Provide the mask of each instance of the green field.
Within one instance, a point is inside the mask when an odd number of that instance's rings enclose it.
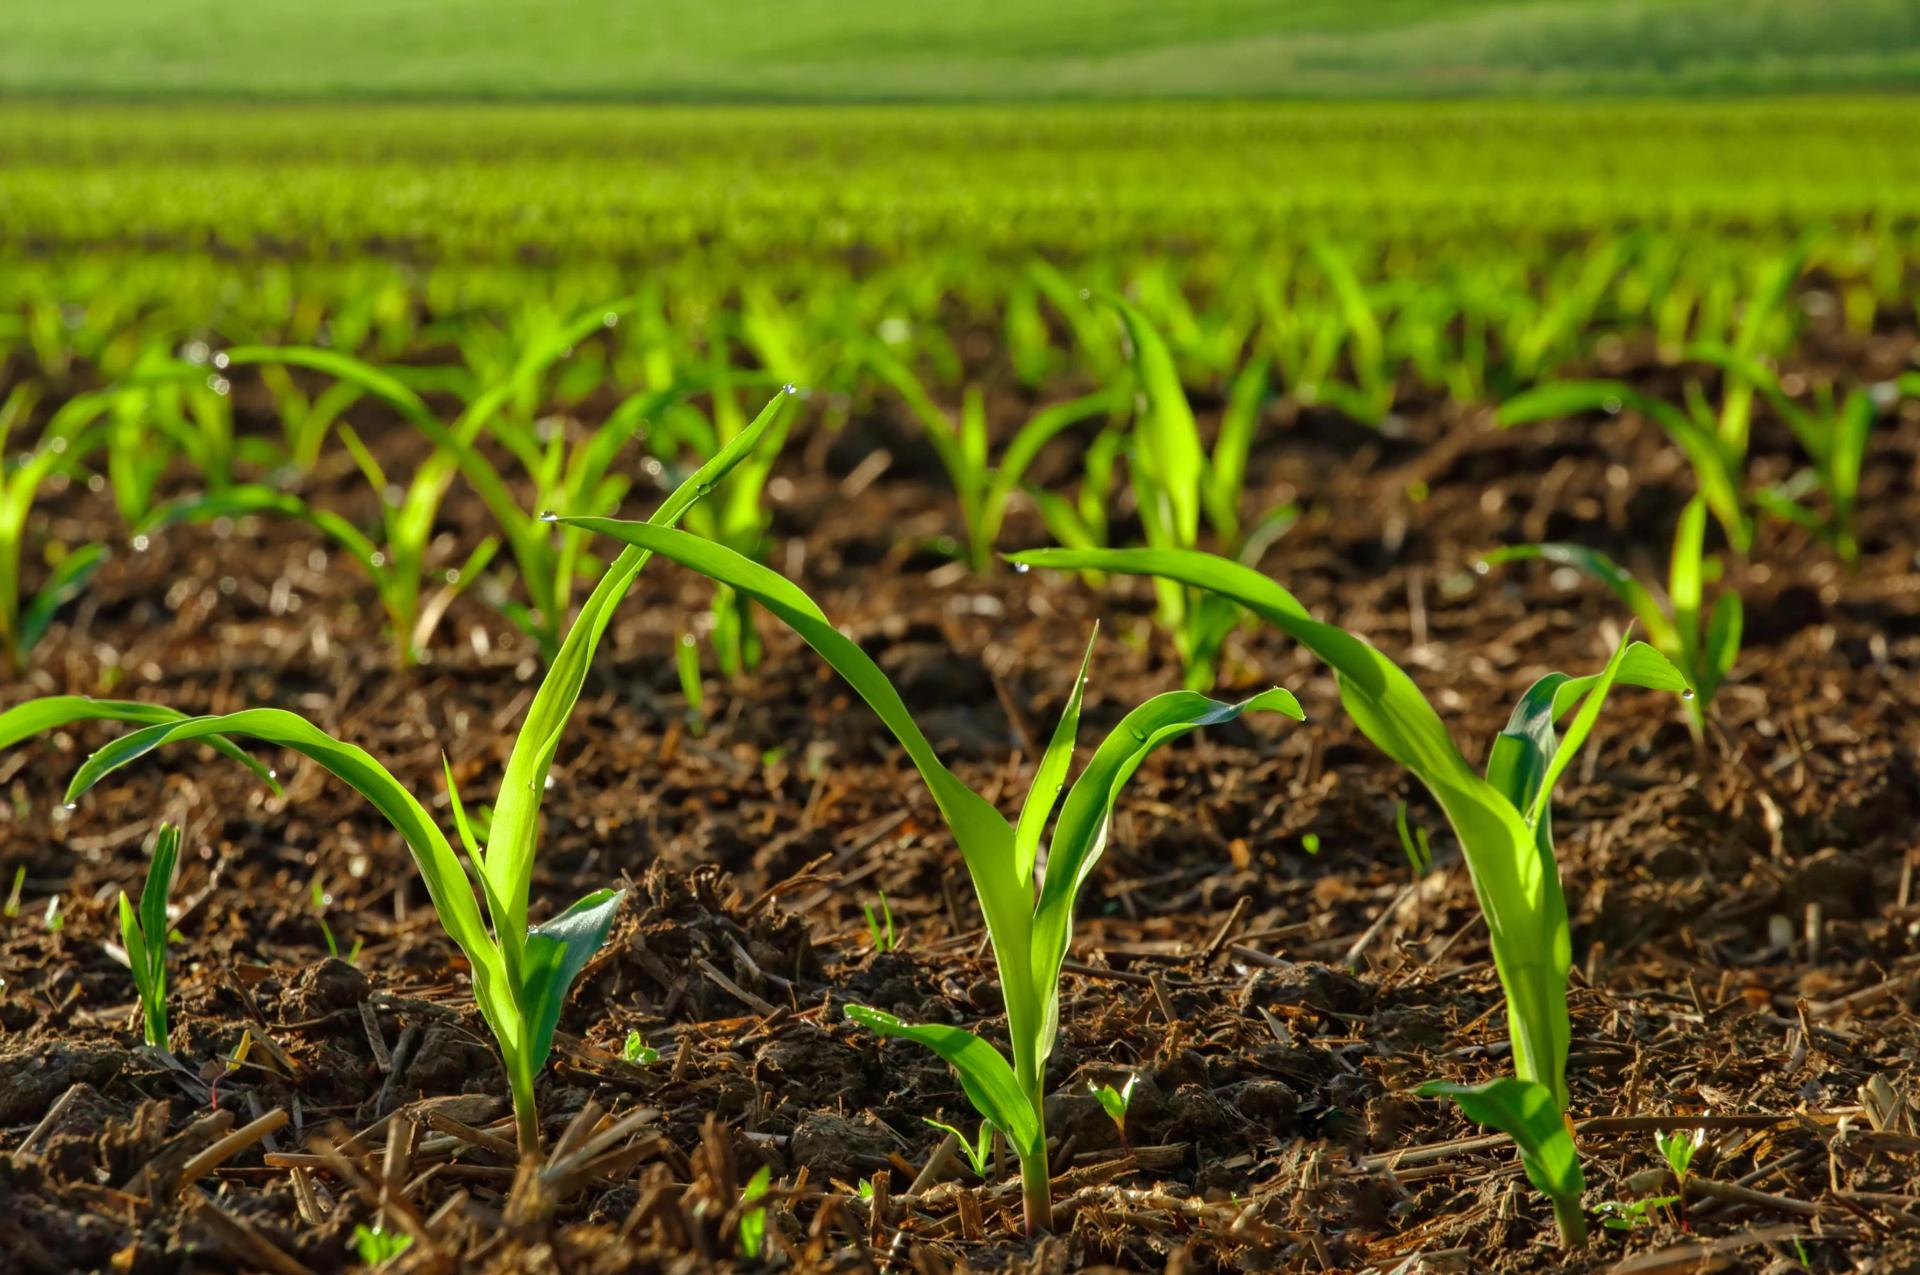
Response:
[[[1238,0],[1171,5],[1143,0],[1059,0],[1031,6],[979,0],[908,6],[868,0],[653,0],[470,0],[412,7],[362,0],[312,5],[293,0],[260,0],[241,11],[213,0],[85,0],[73,4],[16,6],[0,56],[0,93],[136,97],[878,100],[1715,92],[1906,85],[1920,82],[1920,8],[1905,0],[1404,0],[1310,0],[1286,5]]]

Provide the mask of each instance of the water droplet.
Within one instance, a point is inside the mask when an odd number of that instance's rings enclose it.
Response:
[[[146,551],[150,546],[150,538],[144,534],[140,534],[133,537],[131,543],[134,550],[140,552]]]
[[[543,511],[538,514],[538,520],[543,523],[554,523],[558,521],[558,515],[552,511]]]
[[[800,391],[796,384],[789,382],[782,386],[783,393],[790,396],[797,395]]]
[[[1019,574],[1027,574],[1030,570],[1030,564],[1023,562],[1014,562],[1013,567],[1014,571]]]
[[[543,784],[544,789],[550,791],[556,786],[555,778],[549,773],[545,778]]]
[[[271,780],[278,780],[278,773],[276,768],[269,768],[266,773],[268,778]]]
[[[1681,693],[1682,700],[1693,700],[1695,697],[1695,692],[1690,688],[1684,688]]]
[[[72,812],[77,810],[77,802],[69,801],[62,804],[63,811]]]
[[[213,356],[212,362],[214,367],[224,370],[229,366],[230,360],[227,353],[222,352]]]

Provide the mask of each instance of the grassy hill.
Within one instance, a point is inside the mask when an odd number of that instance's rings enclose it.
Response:
[[[1691,93],[1920,85],[1920,5],[1910,0],[1194,0],[1044,0],[449,0],[399,6],[388,0],[250,0],[72,0],[15,6],[0,48],[0,95],[150,97],[842,100]]]

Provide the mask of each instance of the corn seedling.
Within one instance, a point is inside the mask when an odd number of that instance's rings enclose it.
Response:
[[[1151,549],[1188,551],[1198,547],[1203,518],[1240,561],[1255,562],[1296,517],[1291,505],[1275,508],[1243,533],[1239,517],[1247,457],[1267,387],[1264,363],[1251,364],[1237,381],[1211,455],[1204,450],[1197,425],[1166,344],[1139,309],[1118,296],[1107,297],[1124,319],[1131,343],[1134,374],[1144,400],[1127,456],[1145,541]],[[1170,580],[1156,580],[1157,621],[1173,640],[1189,689],[1207,689],[1213,684],[1221,645],[1240,619],[1238,609],[1206,591],[1191,589]]]
[[[629,1031],[623,1044],[621,1056],[624,1061],[641,1066],[651,1066],[659,1060],[659,1049],[646,1044],[639,1031]]]
[[[238,346],[214,357],[221,370],[253,365],[300,367],[326,374],[393,408],[434,447],[404,487],[393,481],[355,432],[343,423],[333,427],[371,487],[381,495],[381,528],[378,542],[338,514],[314,506],[290,492],[256,484],[237,485],[160,507],[141,529],[145,536],[168,524],[258,513],[292,518],[315,526],[351,555],[371,579],[391,628],[398,664],[415,664],[452,599],[477,578],[499,548],[500,539],[488,536],[458,565],[429,572],[436,516],[456,474],[463,473],[487,505],[518,564],[535,612],[557,631],[564,622],[564,605],[554,598],[559,554],[550,548],[543,521],[520,506],[507,484],[476,446],[482,432],[579,341],[605,325],[607,310],[595,310],[526,347],[505,373],[472,396],[451,426],[443,426],[414,389],[395,373],[333,350],[305,347]],[[624,435],[604,426],[583,454],[587,459],[570,473],[578,488],[564,494],[600,498],[608,447],[616,450]],[[423,587],[436,575],[443,585],[429,597]],[[521,457],[543,465],[548,453],[538,451]]]
[[[90,756],[68,787],[69,804],[112,772],[168,743],[197,739],[252,738],[291,749],[309,758],[360,792],[406,840],[444,929],[462,951],[471,967],[475,998],[501,1052],[522,1149],[533,1154],[540,1144],[534,1081],[549,1054],[563,999],[577,973],[603,942],[622,895],[613,889],[596,890],[544,923],[529,927],[528,912],[545,781],[596,647],[614,608],[650,555],[638,549],[623,552],[596,585],[529,706],[508,761],[483,852],[447,769],[447,794],[456,833],[474,870],[479,895],[448,838],[423,804],[366,751],[330,736],[293,712],[259,708],[181,721],[163,720],[127,735]],[[661,525],[675,520],[766,434],[790,397],[781,394],[731,446],[683,483],[653,516]],[[33,709],[31,720],[43,727],[79,717],[124,715],[124,705],[91,711],[65,700],[50,708],[38,700],[0,717],[0,744],[6,741],[10,717]]]
[[[749,456],[718,484],[709,499],[689,511],[686,521],[689,530],[757,560],[762,557],[771,520],[762,495],[776,455],[785,442],[785,417],[754,455]],[[710,370],[712,419],[686,404],[667,414],[647,439],[660,463],[672,465],[683,452],[701,462],[729,445],[747,424],[733,389],[738,378],[717,365]],[[750,602],[725,586],[716,588],[711,610],[710,644],[721,674],[731,680],[758,666],[762,648]],[[683,689],[697,681],[698,660],[691,669],[682,668]],[[583,535],[577,529],[563,528],[568,535]],[[592,508],[575,504],[566,509]]]
[[[1772,515],[1811,529],[1823,537],[1850,568],[1859,564],[1856,522],[1860,478],[1877,409],[1870,391],[1855,389],[1839,400],[1830,382],[1817,386],[1812,407],[1802,406],[1786,393],[1777,374],[1766,365],[1751,364],[1748,374],[1805,450],[1813,465],[1780,484],[1756,490],[1754,497],[1759,506]],[[1824,516],[1804,502],[1814,490],[1824,495],[1827,507]]]
[[[1686,1185],[1695,1154],[1704,1143],[1706,1131],[1703,1127],[1689,1131],[1675,1130],[1655,1133],[1653,1138],[1656,1148],[1674,1176],[1679,1203],[1682,1230],[1687,1229]]]
[[[28,654],[44,635],[58,609],[78,596],[108,554],[107,546],[98,542],[74,547],[49,545],[46,574],[37,589],[23,596],[22,565],[29,514],[43,486],[57,478],[72,478],[103,439],[99,427],[69,426],[56,415],[33,448],[0,461],[0,671],[9,676],[19,673]],[[17,385],[0,405],[0,453],[6,453],[10,436],[29,416],[38,395],[30,387]]]
[[[1709,611],[1704,604],[1705,584],[1719,578],[1723,569],[1719,558],[1703,552],[1707,511],[1705,500],[1697,496],[1684,507],[1673,538],[1665,602],[1606,554],[1578,544],[1554,543],[1510,546],[1494,551],[1483,560],[1486,565],[1533,559],[1573,568],[1600,581],[1626,605],[1655,648],[1677,665],[1688,681],[1690,692],[1684,697],[1695,739],[1703,736],[1706,708],[1731,671],[1739,653],[1745,614],[1739,593],[1723,588]]]
[[[756,1203],[765,1197],[770,1184],[771,1172],[768,1166],[762,1165],[751,1177],[742,1191],[738,1224],[738,1245],[741,1256],[751,1261],[760,1257],[765,1241],[767,1218],[765,1205]]]
[[[168,900],[178,859],[180,832],[176,826],[163,823],[160,827],[137,909],[124,890],[117,896],[122,942],[139,996],[147,1045],[157,1049],[166,1049],[168,1037],[166,957],[170,932]]]
[[[1055,549],[1014,555],[1014,561],[1055,569],[1163,576],[1231,600],[1278,627],[1334,669],[1341,701],[1363,733],[1425,786],[1447,815],[1471,872],[1505,995],[1516,1077],[1485,1088],[1484,1100],[1453,1094],[1473,1118],[1487,1120],[1514,1137],[1536,1162],[1528,1174],[1553,1200],[1563,1239],[1571,1247],[1585,1240],[1577,1161],[1563,1118],[1567,1105],[1565,1069],[1571,1031],[1566,999],[1572,935],[1552,842],[1551,798],[1558,781],[1585,745],[1612,688],[1619,683],[1690,694],[1687,681],[1666,657],[1644,642],[1622,641],[1601,673],[1582,677],[1548,673],[1526,691],[1491,748],[1484,777],[1474,772],[1425,697],[1406,673],[1366,642],[1334,626],[1316,622],[1287,590],[1253,569],[1207,554],[1145,550],[1072,551]],[[1542,1125],[1541,1110],[1552,1112],[1553,1130]],[[1564,738],[1555,725],[1567,718]]]
[[[1627,1201],[1611,1200],[1603,1202],[1596,1206],[1595,1212],[1602,1220],[1602,1227],[1616,1231],[1632,1231],[1638,1229],[1653,1210],[1668,1207],[1677,1202],[1678,1196],[1654,1196]]]
[[[56,894],[50,897],[43,915],[43,927],[48,933],[57,935],[64,931],[65,922],[61,896]]]
[[[967,863],[987,924],[1007,1009],[1014,1062],[973,1032],[943,1025],[912,1025],[868,1007],[848,1006],[848,1016],[884,1035],[904,1037],[929,1047],[955,1067],[970,1102],[1008,1139],[1020,1161],[1028,1227],[1040,1231],[1052,1226],[1043,1109],[1045,1066],[1057,1037],[1061,970],[1069,944],[1075,902],[1103,851],[1111,814],[1126,781],[1156,746],[1196,729],[1230,721],[1251,710],[1273,710],[1299,720],[1303,713],[1290,693],[1277,688],[1232,705],[1186,690],[1159,695],[1131,711],[1105,739],[1069,792],[1066,783],[1092,649],[1091,642],[1058,725],[1031,782],[1016,826],[945,768],[887,677],[859,645],[834,627],[808,595],[780,575],[720,545],[663,526],[580,517],[570,522],[679,562],[745,594],[789,626],[854,688],[902,745],[933,796]],[[1042,832],[1065,792],[1043,873],[1036,870]]]
[[[21,909],[23,891],[26,879],[26,866],[22,864],[16,866],[11,885],[0,914],[10,920],[18,917]]]
[[[1101,391],[1041,409],[1008,440],[997,461],[993,460],[984,398],[977,386],[966,389],[957,421],[936,404],[911,369],[895,355],[876,344],[867,358],[871,367],[906,403],[922,426],[958,495],[966,534],[966,561],[975,573],[988,571],[1012,494],[1021,487],[1024,474],[1045,444],[1068,428],[1098,416],[1111,414],[1122,405],[1122,398],[1112,391]]]
[[[885,953],[894,951],[897,947],[897,940],[892,913],[884,892],[880,891],[878,895],[878,907],[862,903],[862,909],[866,920],[873,949],[877,952]]]
[[[412,1236],[403,1231],[388,1231],[379,1227],[369,1227],[364,1224],[356,1224],[353,1233],[354,1251],[361,1262],[369,1266],[379,1266],[399,1256],[409,1248],[412,1242]]]
[[[1096,1085],[1089,1081],[1089,1090],[1110,1120],[1114,1123],[1123,1141],[1126,1140],[1126,1121],[1138,1077],[1130,1073],[1123,1085],[1117,1088],[1111,1083]]]
[[[994,1127],[989,1121],[982,1119],[975,1138],[971,1140],[955,1126],[929,1117],[923,1117],[926,1124],[952,1136],[975,1177],[985,1181],[991,1167]]]

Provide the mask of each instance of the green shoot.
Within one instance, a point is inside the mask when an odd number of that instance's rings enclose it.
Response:
[[[562,1003],[576,975],[604,941],[622,896],[613,889],[596,890],[541,925],[529,925],[529,904],[547,775],[612,610],[650,557],[637,549],[622,553],[596,585],[532,700],[511,751],[483,852],[446,767],[453,826],[474,872],[472,880],[451,842],[423,804],[366,751],[328,735],[296,714],[280,709],[256,709],[182,720],[167,717],[125,736],[90,756],[68,788],[69,804],[110,773],[170,742],[243,736],[292,749],[322,766],[360,792],[405,839],[443,927],[468,960],[478,1006],[501,1052],[522,1151],[534,1155],[541,1144],[534,1082],[551,1050]],[[679,487],[653,516],[661,524],[673,522],[766,433],[789,399],[780,394],[741,437]],[[31,702],[0,716],[0,745],[36,729],[86,717],[127,717],[128,705],[91,706],[69,699]]]
[[[1122,1086],[1117,1088],[1110,1083],[1095,1085],[1089,1082],[1089,1089],[1111,1121],[1112,1119],[1124,1142],[1126,1137],[1126,1120],[1137,1081],[1137,1074],[1130,1074]]]
[[[660,1056],[658,1049],[645,1043],[644,1039],[637,1030],[630,1030],[624,1042],[621,1055],[624,1061],[642,1066],[650,1066],[657,1062]]]
[[[43,927],[47,932],[57,935],[64,931],[65,919],[62,909],[61,895],[50,896],[43,917]]]
[[[991,1162],[994,1128],[990,1122],[983,1119],[979,1126],[975,1139],[971,1141],[958,1128],[930,1117],[923,1117],[925,1123],[952,1136],[967,1162],[975,1177],[984,1181],[987,1177]]]
[[[1695,740],[1703,738],[1706,708],[1730,673],[1738,657],[1744,624],[1744,608],[1738,592],[1728,588],[1719,593],[1710,611],[1705,606],[1705,584],[1722,574],[1721,560],[1704,552],[1707,505],[1698,495],[1683,509],[1672,543],[1665,602],[1606,554],[1577,544],[1553,543],[1508,546],[1489,553],[1483,560],[1484,566],[1535,559],[1570,567],[1600,581],[1623,602],[1648,635],[1649,642],[1680,669],[1690,684],[1684,695]]]
[[[1601,1217],[1603,1228],[1618,1231],[1631,1231],[1639,1228],[1653,1210],[1670,1206],[1678,1200],[1678,1196],[1654,1196],[1629,1201],[1609,1200],[1596,1205],[1595,1213]]]
[[[1274,710],[1299,720],[1303,715],[1291,693],[1276,688],[1237,704],[1220,703],[1191,690],[1160,694],[1130,712],[1103,742],[1069,792],[1066,785],[1087,675],[1084,660],[1058,725],[1029,786],[1017,827],[943,765],[889,680],[860,645],[835,628],[808,595],[782,576],[720,545],[657,525],[584,517],[567,521],[680,562],[751,598],[794,630],[865,699],[903,747],[935,799],[966,861],[986,921],[1007,1009],[1013,1061],[973,1032],[942,1025],[911,1025],[869,1007],[848,1006],[848,1016],[884,1035],[911,1039],[932,1049],[954,1066],[970,1101],[1005,1136],[1020,1160],[1028,1229],[1049,1230],[1052,1218],[1044,1133],[1044,1071],[1058,1032],[1061,970],[1070,941],[1075,903],[1104,849],[1109,822],[1123,786],[1155,747],[1193,730],[1233,720],[1252,710]],[[1043,872],[1037,870],[1042,833],[1065,793]]]
[[[118,897],[122,943],[138,992],[143,1015],[146,1044],[156,1049],[166,1049],[168,1040],[166,956],[170,932],[168,900],[178,859],[180,832],[176,825],[161,824],[137,910],[123,889]]]
[[[878,913],[874,907],[863,903],[862,907],[873,948],[876,952],[885,953],[896,950],[897,940],[892,913],[884,891],[878,891]]]
[[[705,733],[704,692],[698,648],[692,634],[682,632],[675,643],[675,666],[686,704],[686,718],[689,727],[696,736]]]
[[[1534,1186],[1551,1200],[1563,1240],[1570,1249],[1585,1243],[1586,1226],[1581,1204],[1584,1183],[1571,1130],[1562,1111],[1545,1085],[1526,1079],[1504,1077],[1475,1086],[1434,1081],[1421,1085],[1417,1091],[1423,1096],[1450,1096],[1468,1118],[1494,1128],[1513,1138],[1519,1150],[1524,1171]]]
[[[1361,731],[1424,785],[1445,812],[1463,851],[1490,934],[1493,957],[1506,997],[1515,1068],[1520,1080],[1538,1083],[1556,1114],[1567,1108],[1565,1069],[1571,1031],[1565,991],[1571,963],[1571,929],[1552,844],[1551,798],[1559,779],[1583,748],[1612,687],[1618,683],[1685,693],[1689,684],[1668,659],[1643,642],[1621,642],[1603,672],[1581,678],[1549,673],[1527,691],[1492,746],[1484,778],[1473,771],[1427,700],[1404,671],[1364,641],[1336,627],[1315,621],[1293,595],[1257,571],[1213,555],[1156,550],[1044,550],[1014,555],[1014,561],[1047,568],[1161,576],[1229,598],[1275,625],[1333,668],[1342,702]],[[1563,1239],[1570,1247],[1583,1243],[1585,1231],[1577,1200],[1556,1199]],[[1555,729],[1567,718],[1565,738]]]
[[[406,1251],[412,1243],[412,1236],[403,1231],[388,1231],[376,1226],[371,1228],[363,1224],[356,1224],[353,1233],[354,1250],[360,1261],[368,1266],[379,1266],[397,1257]]]
[[[54,546],[48,557],[52,565],[37,590],[23,597],[22,564],[29,514],[42,486],[57,476],[72,476],[103,439],[98,427],[70,424],[71,413],[65,408],[44,429],[33,449],[20,455],[8,455],[0,469],[0,674],[17,675],[30,651],[44,635],[58,609],[78,596],[107,555],[106,545],[96,543],[70,549]],[[0,453],[7,448],[9,437],[31,410],[38,393],[21,384],[0,405]]]
[[[1248,453],[1268,386],[1265,363],[1255,361],[1240,374],[1211,455],[1204,451],[1195,419],[1168,346],[1140,309],[1114,294],[1104,298],[1120,312],[1131,340],[1134,376],[1146,403],[1134,427],[1129,453],[1129,466],[1146,543],[1151,549],[1190,551],[1198,547],[1203,519],[1239,561],[1255,562],[1298,515],[1292,506],[1280,506],[1243,531],[1239,516]],[[1222,645],[1239,620],[1239,610],[1211,593],[1156,579],[1157,623],[1172,637],[1188,689],[1203,690],[1212,686]]]
[[[16,868],[9,891],[4,904],[3,914],[6,919],[18,918],[21,908],[23,891],[26,879],[26,864],[19,864]]]
[[[742,1192],[740,1213],[738,1223],[738,1240],[740,1255],[749,1260],[757,1259],[761,1254],[764,1245],[766,1230],[766,1207],[755,1203],[766,1196],[772,1174],[768,1166],[762,1165],[751,1177]]]
[[[1679,1130],[1656,1132],[1653,1137],[1656,1148],[1673,1174],[1678,1194],[1682,1230],[1688,1229],[1686,1197],[1687,1181],[1695,1154],[1704,1143],[1706,1135],[1704,1127],[1689,1131]]]
[[[1033,416],[1010,439],[997,462],[992,459],[984,397],[977,387],[968,387],[957,422],[937,405],[906,362],[876,342],[866,356],[872,369],[899,394],[922,425],[959,498],[967,539],[967,563],[976,574],[988,571],[1012,493],[1020,488],[1025,472],[1047,443],[1065,430],[1088,419],[1116,412],[1124,401],[1113,391],[1102,391],[1047,407]]]
[[[856,1196],[863,1201],[872,1201],[875,1189],[871,1178],[862,1178],[856,1185]]]
[[[1399,802],[1396,807],[1395,826],[1402,847],[1415,878],[1423,876],[1431,869],[1432,856],[1427,829],[1423,826],[1415,830],[1410,830],[1407,803]]]

